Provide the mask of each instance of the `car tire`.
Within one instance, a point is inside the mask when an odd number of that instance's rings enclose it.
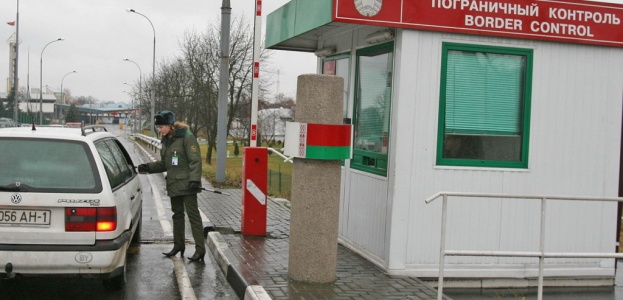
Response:
[[[139,213],[140,215],[137,227],[132,237],[130,244],[130,246],[135,246],[133,247],[140,246],[141,237],[142,223],[142,208]]]
[[[124,288],[126,284],[126,270],[127,262],[124,262],[122,273],[116,276],[109,278],[103,280],[103,285],[105,289],[110,290],[120,290]]]

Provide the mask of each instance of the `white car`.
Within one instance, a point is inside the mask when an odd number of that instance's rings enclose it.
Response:
[[[119,289],[124,287],[126,278],[126,251],[131,243],[139,243],[142,218],[142,191],[134,165],[128,153],[114,135],[105,131],[104,126],[90,126],[81,128],[62,128],[40,127],[34,129],[23,127],[0,129],[0,278],[11,278],[22,276],[42,276],[71,275],[102,278],[105,288]]]

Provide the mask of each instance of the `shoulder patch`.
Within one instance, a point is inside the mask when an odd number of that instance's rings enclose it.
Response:
[[[191,152],[196,153],[198,151],[198,147],[194,145],[192,145],[191,148]]]

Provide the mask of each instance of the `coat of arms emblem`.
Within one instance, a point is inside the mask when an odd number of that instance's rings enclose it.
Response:
[[[382,0],[354,0],[355,6],[358,12],[362,15],[367,17],[371,17],[376,15],[381,9],[382,5]]]

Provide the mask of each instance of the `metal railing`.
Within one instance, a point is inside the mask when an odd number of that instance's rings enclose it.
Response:
[[[161,142],[159,139],[141,134],[132,134],[132,136],[141,140],[148,144],[153,150],[159,150],[161,147]],[[280,151],[273,148],[267,148],[268,150],[284,159],[284,162],[288,162],[293,163],[293,157],[288,157],[281,153]]]
[[[141,140],[148,144],[151,149],[155,151],[156,150],[160,150],[161,146],[161,142],[158,138],[152,137],[142,134],[132,134],[132,136]]]
[[[283,154],[278,150],[272,148],[267,148],[269,152],[270,151],[284,159],[284,162],[288,162],[293,163],[293,157],[288,157]]]
[[[561,252],[545,252],[545,228],[546,204],[548,200],[567,201],[589,201],[622,202],[623,198],[591,197],[557,196],[521,195],[487,194],[471,193],[440,192],[424,200],[428,204],[441,197],[443,198],[442,209],[440,252],[438,288],[438,295],[437,299],[441,300],[443,297],[443,285],[445,262],[445,256],[488,256],[511,257],[539,257],[538,283],[538,299],[542,300],[543,290],[543,271],[545,258],[623,258],[623,253],[583,253]],[[541,206],[540,237],[539,251],[495,251],[449,250],[446,249],[446,237],[447,207],[448,197],[490,198],[541,200]]]

